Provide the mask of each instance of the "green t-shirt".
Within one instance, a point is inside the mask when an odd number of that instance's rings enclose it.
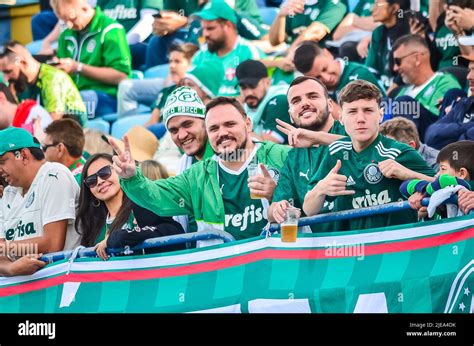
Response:
[[[430,168],[416,150],[409,146],[383,136],[379,135],[366,149],[359,153],[354,152],[350,137],[346,137],[332,143],[327,150],[329,154],[324,157],[319,168],[311,179],[308,188],[312,189],[318,182],[326,177],[329,172],[336,164],[337,160],[341,160],[342,165],[338,173],[347,177],[346,189],[356,191],[354,195],[331,197],[326,197],[326,202],[334,205],[332,211],[336,212],[344,210],[356,209],[385,204],[392,202],[402,201],[403,197],[398,189],[403,181],[384,177],[377,164],[390,158],[414,171],[434,177],[435,172]],[[411,211],[398,212],[335,222],[335,229],[329,229],[323,225],[319,225],[319,230],[336,230],[340,231],[347,230],[362,230],[379,227],[384,227],[406,223],[417,222],[416,212]]]
[[[140,19],[140,11],[145,8],[156,9],[160,9],[164,6],[162,0],[114,0],[97,0],[97,5],[102,9],[104,14],[110,18],[115,20],[121,24],[127,33]]]
[[[3,74],[4,73],[0,72],[0,83],[4,83],[5,82],[4,79]]]
[[[308,186],[309,180],[317,170],[321,162],[327,153],[328,146],[318,146],[320,147],[302,148],[295,148],[291,149],[286,160],[284,165],[281,170],[279,181],[274,193],[273,202],[277,202],[282,200],[286,200],[293,204],[294,207],[302,209],[304,198],[308,190]],[[347,136],[343,126],[339,121],[335,121],[329,133]]]
[[[329,32],[332,32],[344,17],[347,11],[347,7],[341,0],[314,0],[310,1],[305,1],[304,12],[293,16],[286,16],[285,29],[287,36],[287,41],[290,43],[294,41],[299,35],[303,31],[311,24],[314,22],[319,22],[326,26]]]
[[[396,97],[405,95],[413,97],[417,101],[424,107],[434,115],[439,116],[439,110],[437,107],[439,100],[442,99],[447,91],[454,88],[462,89],[459,83],[455,77],[448,73],[443,73],[437,72],[433,77],[420,87],[416,88],[412,85],[401,88],[400,92],[399,92]]]
[[[86,32],[80,33],[71,29],[67,29],[61,33],[58,42],[58,52],[57,54],[59,58],[70,58],[88,65],[100,67],[109,67],[124,73],[128,76],[131,71],[131,59],[130,50],[127,42],[124,28],[118,23],[108,17],[97,7],[96,12],[91,22],[88,26]],[[117,90],[117,85],[111,85],[86,77],[81,74],[75,74],[73,79],[79,90],[92,90],[106,93],[112,96],[116,96]]]
[[[153,107],[154,108],[158,108],[161,112],[164,107],[166,103],[166,101],[168,97],[177,87],[176,85],[171,85],[171,86],[163,88],[158,95],[157,99]]]
[[[207,50],[206,46],[193,57],[193,65],[197,66],[203,64],[207,64],[211,66],[215,64],[221,63],[224,68],[224,77],[218,93],[219,96],[230,96],[234,97],[239,95],[238,85],[236,75],[236,67],[242,62],[250,59],[255,60],[259,60],[265,57],[265,54],[258,48],[252,45],[252,43],[243,38],[239,37],[233,50],[227,54],[219,57],[216,53],[212,53]]]
[[[391,49],[389,49],[390,44],[387,35],[385,35],[385,41],[383,40],[384,36],[384,32],[386,29],[382,24],[373,31],[372,35],[371,44],[369,45],[368,54],[365,61],[365,66],[375,71],[379,74],[379,78],[383,86],[386,88],[390,87],[394,76],[391,70],[390,59]]]
[[[231,234],[238,240],[258,236],[262,231],[268,221],[267,215],[262,204],[261,199],[250,199],[250,191],[248,187],[248,175],[246,166],[242,167],[238,172],[234,172],[219,164],[219,185],[221,189],[225,213],[225,220],[224,229]]]
[[[39,93],[40,99],[40,103],[49,113],[56,112],[76,116],[83,127],[87,122],[87,113],[86,108],[78,89],[68,74],[61,70],[46,64],[41,64],[39,74],[37,78],[35,90]]]
[[[86,162],[86,160],[84,157],[80,157],[80,158],[71,164],[68,168],[70,170],[79,186],[81,186],[81,181],[83,168]]]
[[[451,31],[443,24],[436,31],[434,40],[436,47],[436,49],[440,52],[441,58],[438,66],[438,70],[442,68],[447,67],[456,66],[457,61],[456,57],[458,57],[461,53],[459,48],[459,44],[452,31]]]
[[[280,143],[284,144],[288,143],[287,137],[284,133],[277,129],[277,124],[276,119],[279,119],[287,123],[291,123],[290,117],[288,111],[289,107],[288,102],[286,95],[278,95],[271,98],[268,102],[262,113],[262,116],[260,120],[260,124],[263,132],[271,131],[280,138]]]
[[[374,84],[378,87],[385,96],[385,90],[378,81],[374,74],[365,66],[361,64],[353,62],[346,62],[341,59],[336,59],[340,63],[343,70],[338,84],[335,91],[330,92],[331,97],[336,100],[337,95],[346,85],[352,81],[360,79],[365,80]]]

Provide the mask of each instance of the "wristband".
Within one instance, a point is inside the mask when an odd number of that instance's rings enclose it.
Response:
[[[83,70],[84,64],[81,62],[79,62],[77,66],[76,73],[81,74]]]

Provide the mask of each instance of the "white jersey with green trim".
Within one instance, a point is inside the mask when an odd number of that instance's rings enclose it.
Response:
[[[74,227],[74,223],[79,193],[79,187],[72,174],[63,164],[47,162],[40,167],[27,193],[23,197],[22,188],[9,186],[5,188],[3,196],[0,200],[0,238],[8,241],[23,240],[44,236],[44,226],[53,222],[68,219],[68,226],[64,250],[72,249],[79,244],[79,236]]]

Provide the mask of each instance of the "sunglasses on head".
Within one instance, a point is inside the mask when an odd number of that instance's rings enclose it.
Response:
[[[105,180],[109,178],[112,174],[112,167],[111,165],[107,165],[100,169],[95,173],[90,175],[84,179],[84,181],[85,185],[89,188],[93,188],[97,185],[99,176],[102,180]]]

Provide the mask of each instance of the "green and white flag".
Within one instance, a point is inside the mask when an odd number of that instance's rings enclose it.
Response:
[[[129,257],[114,257],[105,262],[95,258],[81,258],[71,263],[63,261],[49,265],[33,275],[0,279],[0,312],[6,313],[149,312],[229,312],[233,313],[276,312],[350,313],[359,312],[406,313],[466,313],[474,311],[474,220],[471,215],[458,218],[364,231],[300,235],[296,243],[283,243],[276,237],[261,239],[257,238],[205,248],[169,253]]]

